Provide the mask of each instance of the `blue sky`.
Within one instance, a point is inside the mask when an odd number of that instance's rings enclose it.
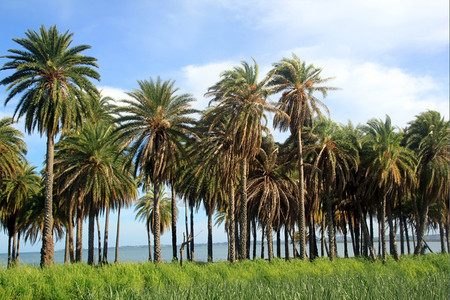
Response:
[[[9,48],[18,48],[11,38],[21,38],[28,29],[38,30],[41,25],[48,27],[56,24],[61,32],[68,30],[73,33],[73,45],[86,44],[93,47],[84,54],[98,58],[101,81],[95,83],[106,95],[123,100],[125,92],[137,87],[136,81],[159,76],[164,80],[173,79],[182,92],[193,93],[197,100],[194,107],[204,109],[209,102],[203,96],[209,86],[216,82],[221,72],[253,57],[259,63],[262,76],[271,68],[271,64],[294,53],[307,62],[323,68],[322,77],[335,77],[329,84],[341,89],[330,93],[324,101],[330,111],[330,118],[345,124],[349,119],[355,124],[364,123],[371,118],[383,118],[389,114],[394,124],[403,127],[419,113],[429,109],[438,110],[447,120],[449,115],[449,2],[445,0],[358,1],[354,0],[332,1],[264,1],[209,1],[205,0],[177,1],[103,1],[1,0],[0,5],[0,55],[6,55]],[[132,209],[123,212],[121,222],[121,245],[140,245],[146,243],[145,225],[134,221],[134,214]],[[45,140],[34,134],[25,136],[29,151],[27,158],[41,169],[45,151]],[[196,216],[196,229],[198,242],[206,242],[207,236],[206,218],[202,208]],[[16,102],[12,101],[6,106],[0,105],[0,117],[12,116]],[[214,227],[214,237],[217,242],[227,241],[222,227]],[[0,232],[0,252],[6,252],[7,238]],[[110,223],[110,242],[115,243],[115,220]],[[22,251],[39,251],[40,245],[25,245],[21,247]],[[170,245],[170,232],[162,235],[162,243]],[[5,102],[5,86],[0,88],[0,104]],[[274,131],[275,138],[282,140],[284,136]],[[178,224],[179,241],[182,235],[182,226]],[[56,243],[56,249],[63,249],[63,243]],[[23,122],[16,126],[23,131]],[[8,74],[2,71],[0,79]],[[6,63],[5,59],[0,59],[0,64]],[[185,214],[180,210],[180,220]]]

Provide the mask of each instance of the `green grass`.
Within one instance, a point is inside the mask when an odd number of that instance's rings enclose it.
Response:
[[[94,267],[83,264],[57,265],[42,270],[38,267],[26,266],[0,270],[0,299],[164,299],[449,299],[450,273],[450,255],[437,254],[418,257],[404,256],[399,262],[389,259],[384,265],[380,262],[371,262],[361,258],[341,259],[331,262],[327,259],[318,259],[311,263],[297,260],[287,261],[276,259],[270,263],[263,260],[241,262],[233,264],[222,262],[209,264],[203,263],[187,263],[181,268],[178,263],[165,263],[157,265],[151,263],[139,264],[129,263]]]

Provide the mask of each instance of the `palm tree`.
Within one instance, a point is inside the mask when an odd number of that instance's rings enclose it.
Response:
[[[414,254],[419,255],[423,245],[427,216],[430,204],[441,201],[449,181],[449,155],[450,151],[449,136],[449,121],[445,121],[438,111],[428,111],[416,116],[415,120],[409,123],[406,133],[406,138],[409,148],[413,150],[417,154],[418,160],[417,168],[418,188],[418,194],[416,198],[417,214],[417,242]]]
[[[266,78],[258,83],[259,67],[255,60],[253,67],[246,62],[242,62],[242,66],[235,67],[231,70],[224,71],[221,75],[221,80],[207,90],[206,96],[213,97],[212,102],[217,102],[217,106],[210,112],[216,116],[218,121],[225,115],[229,118],[225,134],[231,138],[231,141],[234,145],[234,154],[237,158],[241,167],[241,189],[240,222],[241,233],[240,236],[241,244],[240,254],[241,258],[246,258],[247,222],[247,183],[248,163],[258,154],[262,139],[262,132],[266,127],[267,119],[265,115],[266,111],[280,113],[273,104],[265,101],[270,92],[265,86],[269,78]]]
[[[94,217],[111,203],[120,199],[134,199],[136,195],[136,187],[130,171],[126,168],[127,158],[124,154],[118,155],[120,148],[114,133],[114,127],[104,122],[100,121],[96,123],[87,122],[81,131],[72,133],[58,144],[58,150],[55,162],[56,180],[59,186],[58,190],[62,193],[66,191],[74,197],[71,201],[82,200],[84,209],[83,215],[89,214],[89,238],[88,263],[93,265],[94,253]]]
[[[20,212],[23,208],[25,202],[30,199],[36,196],[40,190],[42,178],[34,171],[35,167],[30,166],[28,162],[23,162],[18,166],[16,176],[6,179],[0,195],[0,218],[8,232],[9,237],[8,248],[8,265],[17,260],[17,250],[16,235],[18,231],[18,217]],[[13,243],[11,246],[11,241],[13,238]]]
[[[368,121],[362,129],[365,134],[366,144],[366,163],[367,167],[365,177],[369,180],[366,184],[366,188],[373,193],[378,193],[381,198],[381,205],[380,209],[381,215],[379,218],[381,225],[382,257],[384,262],[386,258],[385,223],[387,213],[391,241],[392,239],[391,248],[393,251],[394,259],[398,260],[398,256],[395,238],[396,235],[392,220],[391,208],[393,205],[393,196],[395,190],[407,181],[412,182],[415,180],[414,172],[415,166],[415,161],[413,153],[408,149],[401,146],[402,134],[395,131],[395,127],[391,126],[391,118],[387,115],[385,121],[374,119]]]
[[[129,146],[129,152],[135,161],[135,175],[139,172],[144,184],[144,188],[148,188],[152,182],[154,190],[154,219],[155,224],[154,245],[154,262],[161,263],[160,232],[160,195],[161,185],[169,181],[178,157],[176,152],[183,151],[184,147],[183,142],[187,142],[189,138],[195,135],[190,125],[194,124],[194,120],[190,115],[196,111],[190,108],[190,103],[195,99],[189,94],[176,95],[178,89],[174,88],[174,81],[163,81],[158,77],[156,81],[150,80],[138,81],[139,87],[128,94],[133,100],[124,100],[126,106],[118,108],[118,112],[123,114],[118,117],[120,138],[124,143],[124,148]]]
[[[14,73],[1,80],[0,84],[7,85],[8,96],[6,97],[5,105],[16,96],[20,97],[14,115],[18,118],[25,116],[25,131],[32,132],[36,128],[41,135],[46,134],[47,139],[45,187],[45,227],[42,241],[41,260],[41,266],[47,266],[53,264],[53,250],[52,223],[54,141],[55,137],[60,131],[67,132],[75,125],[81,124],[83,115],[90,112],[89,105],[84,93],[93,96],[98,92],[88,78],[99,79],[101,76],[91,67],[97,67],[95,58],[83,55],[80,53],[90,48],[87,44],[69,48],[72,42],[72,34],[68,31],[61,35],[54,25],[48,30],[42,25],[39,32],[28,30],[25,38],[13,38],[24,50],[8,49],[11,54],[3,56],[9,60],[0,70],[13,70]]]
[[[296,188],[294,183],[283,171],[278,160],[278,150],[275,146],[273,139],[269,137],[266,146],[260,149],[260,152],[251,165],[250,170],[248,189],[249,210],[253,212],[260,220],[262,224],[264,224],[267,236],[268,246],[268,257],[270,261],[273,257],[272,238],[273,224],[279,227],[281,223],[285,224],[289,218],[289,212],[294,205]]]
[[[319,171],[319,179],[316,183],[315,194],[319,194],[319,190],[322,190],[325,199],[327,215],[330,258],[332,260],[336,257],[335,238],[334,211],[333,213],[332,201],[335,197],[342,199],[346,183],[350,177],[350,173],[352,169],[357,169],[357,152],[350,142],[343,138],[340,126],[329,119],[322,119],[315,124],[311,131],[316,140],[314,144],[306,146],[305,152],[314,151],[313,157],[314,163],[314,170]]]
[[[4,118],[0,120],[0,187],[4,178],[11,178],[15,175],[16,169],[20,166],[20,162],[26,158],[24,156],[26,152],[26,145],[23,139],[23,134],[12,126],[13,122],[12,118]]]
[[[149,261],[153,260],[152,259],[151,248],[151,243],[150,232],[155,233],[154,214],[153,204],[154,202],[154,193],[151,187],[144,196],[139,199],[135,207],[136,219],[142,220],[146,222],[147,233],[148,235],[149,257]],[[160,234],[164,233],[166,230],[171,228],[172,212],[171,198],[167,197],[164,187],[161,188],[160,195]],[[178,213],[178,209],[176,209],[176,213]]]
[[[300,259],[306,259],[305,217],[305,179],[304,175],[302,133],[304,126],[311,126],[316,115],[322,117],[321,108],[328,112],[328,110],[324,103],[319,100],[315,95],[319,91],[325,98],[328,91],[336,89],[335,88],[322,85],[331,78],[320,78],[321,69],[315,67],[311,64],[307,65],[294,54],[292,59],[284,58],[279,62],[274,64],[274,69],[270,72],[271,79],[268,84],[273,88],[274,92],[283,92],[279,101],[282,105],[281,108],[289,117],[290,122],[276,117],[274,119],[274,127],[279,128],[284,131],[289,128],[291,134],[296,140],[298,160],[299,180],[299,215],[300,249]]]

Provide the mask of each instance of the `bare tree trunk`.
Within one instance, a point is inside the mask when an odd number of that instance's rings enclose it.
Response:
[[[344,257],[347,258],[349,257],[348,253],[347,236],[347,230],[346,225],[345,223],[343,227],[342,227],[344,242]]]
[[[323,211],[322,212],[321,232],[321,256],[324,257],[325,255],[325,247],[326,243],[325,234],[325,215]],[[327,250],[326,252],[328,252]]]
[[[17,249],[15,258],[14,259],[16,265],[17,263],[18,265],[19,261],[20,245],[21,235],[20,231],[18,231],[17,236]]]
[[[98,213],[97,213],[95,218],[96,218],[97,227],[98,231],[98,264],[101,264],[102,262],[102,250],[101,235],[101,231],[100,224],[98,216]]]
[[[247,193],[247,159],[243,157],[241,164],[241,195],[240,218],[240,259],[246,259],[247,247]]]
[[[300,196],[299,203],[299,234],[300,242],[299,240],[300,246],[300,259],[305,261],[306,257],[306,249],[305,226],[305,201],[304,178],[303,158],[302,139],[302,131],[301,126],[298,130],[297,145],[298,143],[298,153],[299,181],[298,186],[299,184],[299,192]]]
[[[69,264],[69,237],[68,228],[66,228],[65,240],[65,244],[64,259],[64,264]]]
[[[108,252],[108,245],[109,227],[109,223],[110,207],[108,204],[106,210],[105,222],[104,239],[103,254],[102,263],[104,264],[108,264],[108,260],[107,256]]]
[[[118,263],[119,259],[119,239],[120,225],[120,221],[121,207],[119,204],[118,211],[117,228],[116,237],[115,254],[115,263]]]
[[[171,226],[172,232],[172,245],[173,259],[178,260],[177,253],[177,226],[176,222],[177,218],[176,201],[176,196],[174,179],[172,176],[171,183],[172,199],[171,204],[172,220],[172,228]]]
[[[315,257],[315,244],[314,223],[314,219],[313,214],[310,214],[309,231],[309,254],[310,260],[313,260]]]
[[[53,227],[53,198],[54,160],[54,136],[50,129],[47,132],[46,170],[44,180],[45,178],[45,189],[44,193],[45,197],[44,208],[45,213],[44,216],[44,226],[42,240],[41,259],[40,266],[44,267],[52,265],[54,261]]]
[[[352,243],[353,255],[356,256],[356,248],[354,234],[355,236],[353,224],[354,217],[353,219],[350,215],[349,226],[350,235]]]

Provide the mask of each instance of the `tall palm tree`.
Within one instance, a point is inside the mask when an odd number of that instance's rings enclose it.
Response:
[[[296,138],[296,143],[298,159],[299,181],[299,207],[300,259],[306,259],[305,216],[305,179],[304,175],[302,134],[304,126],[311,126],[315,117],[322,116],[321,107],[328,113],[328,110],[324,103],[315,96],[317,92],[321,93],[323,97],[326,97],[328,91],[337,89],[335,88],[321,85],[331,78],[321,78],[320,74],[323,69],[314,67],[312,64],[308,65],[293,54],[292,59],[284,58],[279,62],[274,64],[274,68],[270,73],[271,79],[268,84],[273,88],[274,92],[283,92],[279,100],[282,105],[281,108],[289,117],[289,121],[275,117],[274,120],[274,127],[279,128],[284,131],[289,128],[291,135]]]
[[[178,157],[176,153],[184,150],[183,142],[187,142],[190,137],[195,136],[191,126],[195,123],[191,115],[197,111],[191,109],[190,105],[194,98],[189,94],[176,95],[178,89],[174,87],[174,81],[163,81],[158,77],[156,81],[150,80],[138,81],[139,88],[127,94],[133,99],[122,101],[127,105],[117,109],[122,115],[118,117],[120,138],[124,143],[124,147],[129,147],[129,152],[135,161],[135,175],[139,173],[146,188],[153,184],[154,192],[154,213],[155,217],[154,252],[154,261],[158,263],[162,261],[160,242],[160,195],[161,185],[169,181]]]
[[[254,65],[250,65],[246,62],[242,62],[242,66],[235,67],[231,70],[224,71],[221,75],[221,80],[209,88],[206,96],[213,97],[212,102],[216,102],[217,104],[211,113],[215,114],[220,121],[223,115],[229,117],[226,130],[226,135],[230,137],[234,146],[234,155],[238,158],[241,168],[241,186],[240,225],[241,231],[240,238],[241,242],[240,257],[246,258],[247,222],[247,183],[248,163],[258,154],[260,147],[264,130],[267,122],[266,112],[275,112],[280,113],[273,104],[266,101],[269,91],[266,87],[268,77],[258,82],[259,70],[258,64],[253,59]]]
[[[56,178],[61,193],[68,191],[76,199],[84,200],[83,206],[85,210],[84,215],[89,214],[89,237],[88,264],[94,264],[94,219],[98,212],[106,208],[108,203],[128,198],[136,198],[136,187],[130,171],[126,168],[127,158],[124,154],[118,155],[121,146],[117,143],[114,127],[104,122],[87,122],[81,131],[73,133],[58,144],[58,150],[55,162]]]
[[[26,152],[26,145],[23,139],[23,134],[12,126],[13,122],[14,121],[10,118],[7,117],[0,120],[0,186],[4,178],[11,178],[16,173],[16,169],[20,166],[20,162],[26,158],[24,156]]]
[[[154,193],[152,188],[149,189],[145,195],[140,198],[137,202],[135,208],[136,215],[136,219],[142,220],[146,222],[146,227],[148,236],[149,256],[149,261],[153,260],[152,259],[151,248],[151,243],[150,232],[154,233],[155,231],[153,203],[154,203]],[[171,198],[167,197],[164,187],[163,186],[160,192],[160,233],[164,233],[166,230],[171,228],[172,212]],[[179,211],[176,209],[176,213]]]
[[[449,178],[450,142],[449,134],[450,128],[449,121],[445,121],[438,111],[428,111],[416,116],[416,119],[409,123],[406,133],[406,138],[409,148],[413,150],[417,155],[418,159],[417,169],[418,187],[418,194],[416,198],[417,213],[417,244],[413,254],[419,255],[423,246],[424,236],[428,212],[430,204],[440,201],[445,192],[445,187],[448,187]]]
[[[46,134],[47,138],[45,187],[45,227],[42,241],[41,260],[41,266],[47,266],[53,263],[53,250],[52,223],[54,139],[59,132],[67,132],[75,125],[81,124],[83,115],[90,112],[89,105],[84,93],[93,96],[98,92],[88,78],[99,79],[100,75],[91,67],[97,67],[95,58],[83,55],[82,52],[91,47],[86,45],[71,47],[73,33],[66,32],[61,35],[55,25],[48,30],[42,25],[39,32],[28,30],[25,34],[27,38],[16,38],[12,39],[24,49],[8,49],[11,54],[3,56],[9,60],[0,70],[13,70],[12,74],[0,81],[1,85],[7,85],[8,96],[6,97],[5,104],[15,97],[19,97],[19,101],[16,107],[14,115],[18,118],[25,116],[25,130],[31,132],[37,129],[41,135]]]
[[[393,191],[407,181],[412,182],[415,180],[414,171],[416,162],[413,153],[408,149],[401,146],[402,134],[395,131],[395,127],[392,126],[390,117],[386,115],[386,120],[370,119],[362,129],[365,134],[367,167],[365,177],[369,180],[366,184],[366,188],[373,193],[377,193],[381,199],[381,205],[380,209],[381,215],[379,219],[381,225],[382,257],[384,262],[386,259],[386,250],[385,231],[386,211],[388,220],[391,240],[392,240],[391,247],[393,251],[394,258],[398,260],[398,256],[395,238],[396,235],[392,220],[391,208],[393,205]]]

